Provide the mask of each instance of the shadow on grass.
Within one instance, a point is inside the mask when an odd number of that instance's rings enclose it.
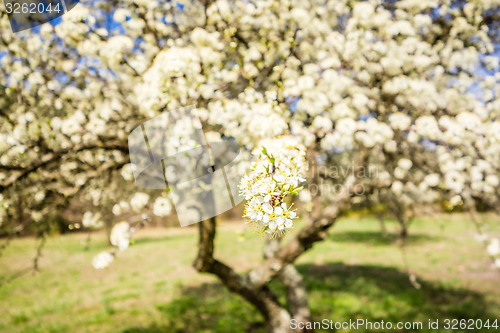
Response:
[[[156,306],[162,317],[162,322],[149,327],[136,327],[125,329],[123,333],[161,333],[221,332],[226,333],[243,332],[266,333],[264,321],[257,310],[238,296],[229,292],[221,283],[206,283],[199,286],[193,287],[184,287],[178,292],[182,295],[172,302]]]
[[[383,320],[395,324],[399,322],[422,322],[425,331],[428,319],[439,320],[441,327],[434,332],[444,332],[444,319],[488,319],[492,322],[498,314],[489,313],[488,305],[482,295],[469,290],[442,286],[428,281],[419,281],[422,287],[418,290],[412,287],[406,274],[395,269],[371,266],[351,266],[340,263],[334,263],[323,265],[298,265],[298,270],[302,273],[309,295],[309,301],[314,321],[320,321],[324,318],[335,321],[348,321],[360,318],[374,322]],[[265,332],[265,324],[259,312],[238,296],[231,294],[218,282],[194,287],[183,287],[180,291],[181,296],[169,303],[159,306],[162,318],[158,325],[147,327],[135,327],[124,330],[123,333],[155,332]],[[284,287],[275,280],[271,288],[283,296]],[[355,332],[371,332],[373,331],[360,329]],[[398,332],[413,332],[402,330]]]
[[[488,319],[498,318],[498,314],[491,314],[488,310],[488,305],[482,294],[462,288],[447,286],[438,283],[422,280],[418,280],[422,288],[416,289],[410,285],[408,275],[393,268],[357,265],[347,265],[339,263],[324,265],[301,265],[297,267],[303,276],[310,295],[312,311],[316,319],[325,318],[340,320],[347,320],[351,318],[361,318],[374,321],[379,320],[390,321],[394,323],[401,321],[419,321],[426,322],[430,319],[461,319],[477,318]]]
[[[330,234],[328,238],[332,241],[336,242],[349,243],[361,243],[378,246],[383,245],[388,245],[392,244],[400,239],[399,235],[393,233],[389,233],[385,236],[382,235],[380,231],[345,231],[343,232],[334,232]],[[435,241],[440,239],[440,237],[433,236],[424,234],[413,234],[410,229],[410,233],[407,238],[406,241],[407,244],[417,244],[426,242],[431,241]]]

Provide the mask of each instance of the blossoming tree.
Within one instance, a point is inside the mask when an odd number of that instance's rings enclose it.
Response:
[[[112,210],[115,216],[127,211],[167,216],[172,209],[167,193],[136,193],[127,146],[128,133],[147,119],[187,105],[195,105],[207,136],[216,139],[232,138],[244,148],[255,152],[256,161],[250,173],[242,179],[241,188],[246,198],[245,218],[271,238],[282,236],[293,226],[301,229],[283,242],[268,241],[264,261],[248,272],[242,274],[214,257],[215,218],[199,223],[199,253],[193,265],[201,272],[215,274],[230,290],[241,295],[261,312],[272,332],[288,332],[291,317],[307,323],[310,315],[305,289],[292,263],[316,242],[323,240],[339,216],[354,204],[377,197],[380,201],[397,199],[397,206],[405,215],[409,206],[440,201],[474,211],[478,204],[495,209],[499,208],[500,99],[498,58],[494,55],[498,34],[499,1],[404,0],[400,1],[323,1],[273,0],[239,1],[217,0],[181,1],[130,0],[82,3],[66,14],[56,26],[48,24],[32,31],[13,35],[3,7],[0,22],[0,226],[7,234],[14,234],[33,224],[42,232],[51,220],[50,214],[76,197],[86,199],[103,213]],[[111,243],[120,249],[126,248],[135,224],[120,222],[111,234]],[[288,307],[280,303],[268,283],[278,278],[286,287]],[[483,239],[493,260],[500,252],[499,240]],[[103,219],[91,212],[82,219],[87,226],[98,226]],[[104,253],[94,260],[95,267],[105,267],[114,256]],[[304,203],[302,211],[291,206],[296,193]],[[349,171],[339,176],[328,171],[332,168]]]

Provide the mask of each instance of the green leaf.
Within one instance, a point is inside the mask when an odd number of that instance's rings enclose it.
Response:
[[[266,148],[264,146],[262,149],[262,153],[266,156],[268,156],[268,153]]]

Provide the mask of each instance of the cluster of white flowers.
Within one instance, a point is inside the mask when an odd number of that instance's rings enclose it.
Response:
[[[106,65],[113,69],[118,69],[121,61],[123,61],[124,56],[133,49],[134,45],[133,41],[130,37],[126,36],[112,36],[108,41],[99,51],[101,58]]]
[[[430,116],[422,116],[415,121],[416,132],[422,136],[428,138],[432,140],[436,140],[438,137],[438,133],[440,133],[440,130],[436,121],[434,117]]]
[[[155,202],[153,206],[153,214],[157,216],[162,217],[166,216],[170,214],[172,210],[172,205],[169,199],[162,197],[158,197],[155,201]]]
[[[273,139],[264,140],[259,147],[254,150],[253,155],[258,159],[253,163],[251,172],[243,177],[239,186],[242,194],[247,201],[245,208],[244,215],[253,226],[264,235],[268,235],[272,239],[281,237],[293,227],[293,219],[297,218],[296,211],[291,209],[292,205],[286,203],[285,199],[292,194],[297,194],[302,189],[300,183],[305,181],[305,173],[307,169],[305,158],[305,148],[296,138],[289,136],[284,136]]]
[[[137,98],[137,102],[141,109],[147,116],[151,117],[155,115],[155,110],[163,108],[167,103],[171,111],[187,104],[188,98],[192,95],[197,95],[196,91],[188,88],[189,84],[195,82],[201,70],[200,61],[199,57],[192,48],[169,47],[157,54],[153,64],[144,74],[144,83],[136,86],[135,90]],[[168,90],[174,95],[179,96],[180,101],[172,100],[163,93]]]
[[[112,213],[117,216],[122,214],[130,209],[130,205],[125,201],[120,201],[120,202],[114,205],[112,209]]]
[[[389,116],[389,122],[391,126],[395,129],[400,130],[406,130],[411,124],[411,118],[406,115],[403,113],[394,113]]]
[[[101,214],[99,213],[86,212],[83,216],[82,223],[85,228],[90,228],[95,229],[99,228],[103,226],[103,222],[101,219]]]
[[[336,147],[339,148],[352,149],[357,142],[361,147],[372,148],[376,145],[383,145],[389,143],[394,138],[394,133],[390,126],[374,118],[370,118],[365,121],[359,121],[349,118],[341,118],[336,123],[335,130],[327,134],[322,142],[322,147],[326,150],[330,150]]]
[[[275,137],[285,133],[288,127],[280,108],[275,102],[275,97],[272,93],[264,94],[253,89],[249,88],[240,94],[237,99],[231,100],[224,103],[220,101],[213,101],[208,104],[208,114],[201,117],[206,119],[210,124],[225,124],[226,128],[226,134],[236,138],[237,141],[243,145],[253,146],[261,140],[266,138]]]
[[[487,250],[490,255],[495,256],[499,254],[500,254],[500,242],[497,238],[493,238],[495,239],[492,239],[487,247]]]
[[[130,201],[130,205],[133,211],[137,213],[144,209],[147,204],[148,204],[149,200],[149,195],[145,193],[140,192],[136,192],[133,196]]]
[[[130,162],[123,167],[122,168],[120,172],[121,176],[127,181],[132,181],[134,178],[133,171],[134,173],[136,166]]]
[[[93,265],[95,269],[103,269],[107,267],[112,262],[114,258],[113,254],[110,253],[106,251],[103,251],[94,257],[92,261],[92,265]]]
[[[475,235],[475,239],[485,245],[486,251],[488,254],[493,260],[493,265],[498,268],[500,268],[500,257],[498,257],[500,254],[500,240],[497,238],[490,238],[487,234],[483,233],[480,233]]]
[[[131,211],[135,213],[139,213],[143,211],[148,205],[151,197],[147,194],[142,192],[137,192],[131,197],[130,202],[125,201],[121,201],[114,205],[112,209],[112,213],[116,216],[118,216]],[[170,214],[172,210],[172,206],[171,202],[169,198],[160,196],[155,199],[153,206],[153,214],[157,216],[162,217],[166,216]]]
[[[126,250],[130,243],[130,239],[135,230],[136,229],[132,228],[128,222],[123,221],[116,224],[113,228],[110,235],[110,240],[111,244],[117,247],[122,251]]]

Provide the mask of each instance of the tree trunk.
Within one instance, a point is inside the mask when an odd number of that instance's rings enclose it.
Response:
[[[400,231],[400,237],[402,240],[406,240],[408,237],[408,230],[407,225],[404,221],[400,221],[401,230]]]
[[[292,264],[290,264],[285,266],[280,274],[278,275],[278,279],[285,285],[287,294],[287,300],[290,310],[291,317],[299,322],[304,323],[304,325],[310,321],[310,310],[308,305],[307,292],[301,275]],[[275,239],[271,240],[267,240],[264,249],[264,259],[267,259],[273,256],[275,252],[279,249],[279,243],[280,239]],[[313,330],[305,329],[298,329],[293,332],[309,333],[314,331]]]
[[[382,213],[378,213],[377,215],[377,219],[378,219],[381,231],[382,236],[385,238],[387,237],[387,229],[385,224],[385,220],[383,215]]]
[[[216,217],[200,222],[199,225],[199,249],[198,256],[193,264],[198,271],[211,273],[217,276],[222,283],[231,291],[240,295],[256,307],[258,311],[262,314],[267,324],[268,331],[271,333],[290,333],[290,321],[291,317],[287,310],[279,303],[277,297],[269,288],[267,284],[260,287],[256,288],[251,284],[247,276],[243,276],[237,273],[231,268],[223,263],[213,258],[214,240],[216,229]]]

